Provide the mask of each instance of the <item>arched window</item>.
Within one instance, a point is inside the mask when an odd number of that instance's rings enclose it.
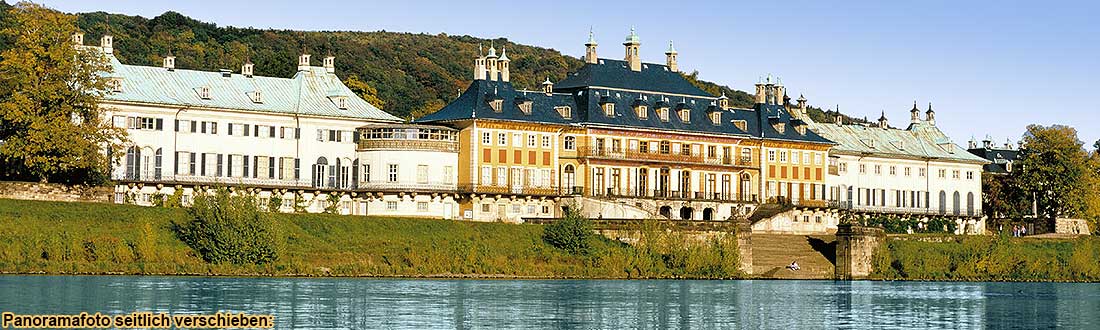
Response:
[[[939,194],[939,214],[943,215],[947,215],[946,204],[947,196],[945,191],[941,190]]]
[[[974,210],[974,194],[973,192],[969,192],[967,196],[967,215],[969,216],[973,216],[975,215]]]
[[[575,187],[576,183],[575,170],[574,166],[571,164],[566,164],[563,171],[564,175],[563,181],[565,189],[572,189],[571,193],[572,192],[576,191]]]
[[[745,201],[752,200],[751,191],[751,176],[747,173],[742,173],[740,179],[740,200]]]
[[[313,167],[312,183],[314,187],[325,187],[325,181],[327,177],[326,173],[328,172],[328,160],[324,157],[319,157],[315,163]]]
[[[953,209],[952,213],[955,215],[959,215],[961,211],[960,202],[960,194],[957,190],[953,195]]]
[[[127,148],[126,155],[126,162],[125,179],[132,180],[137,180],[140,169],[140,149],[134,146],[132,146]]]

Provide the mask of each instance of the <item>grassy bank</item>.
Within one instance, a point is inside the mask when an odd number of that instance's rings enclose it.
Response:
[[[542,239],[543,226],[436,220],[341,216],[314,214],[271,214],[280,233],[278,261],[264,265],[209,264],[205,262],[177,237],[171,228],[172,221],[183,221],[188,215],[183,209],[144,207],[110,204],[24,201],[0,199],[0,271],[10,273],[90,274],[253,275],[299,276],[408,276],[593,278],[736,278],[736,245],[727,241],[702,244],[683,244],[685,238],[674,235],[661,235],[648,246],[635,247],[602,238],[595,239],[586,254],[571,254],[547,244]]]
[[[1008,236],[988,237],[968,237],[911,235],[903,237],[890,238],[875,256],[875,272],[872,277],[884,279],[924,280],[1001,281],[1100,281],[1100,239],[1093,237],[1085,237],[1074,239],[1049,239],[1013,238]]]

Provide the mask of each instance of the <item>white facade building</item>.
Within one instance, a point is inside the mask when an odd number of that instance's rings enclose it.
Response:
[[[455,134],[450,128],[400,125],[402,120],[369,104],[346,87],[335,74],[334,57],[325,57],[321,67],[311,66],[309,55],[299,56],[297,73],[291,78],[255,76],[252,63],[243,63],[240,72],[216,72],[176,69],[174,56],[166,57],[161,67],[122,64],[114,55],[111,36],[104,36],[100,47],[76,45],[105,55],[112,66],[110,89],[100,104],[115,126],[127,128],[130,140],[111,176],[118,183],[115,200],[147,205],[155,204],[155,199],[176,194],[187,204],[196,191],[222,185],[257,195],[266,207],[271,199],[281,199],[280,211],[333,212],[344,214],[437,217],[449,218],[456,213],[454,167],[458,157]],[[400,139],[372,137],[374,126],[403,131]],[[420,142],[431,144],[434,148],[407,148]],[[425,176],[431,184],[410,185]],[[399,146],[400,150],[382,147],[382,141]]]
[[[919,109],[914,105],[908,127],[904,129],[891,128],[884,113],[876,125],[844,123],[839,115],[830,123],[816,123],[803,114],[804,110],[796,110],[810,125],[810,129],[839,144],[830,150],[829,168],[826,180],[829,200],[838,208],[865,214],[891,214],[921,218],[937,216],[954,218],[959,226],[958,233],[983,233],[984,229],[981,208],[981,170],[987,161],[968,152],[951,141],[935,124],[935,114],[930,105],[923,119]]]

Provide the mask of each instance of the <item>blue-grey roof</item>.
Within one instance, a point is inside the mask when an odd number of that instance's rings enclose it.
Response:
[[[247,77],[235,72],[226,77],[222,73],[181,69],[168,70],[168,68],[122,64],[115,56],[107,54],[113,71],[109,76],[120,79],[122,91],[109,93],[104,97],[107,101],[130,102],[185,107],[203,107],[252,111],[351,118],[392,122],[399,122],[403,120],[373,106],[358,96],[345,86],[336,75],[321,67],[309,67],[309,70],[299,71],[293,78],[282,78],[257,76]],[[335,97],[346,97],[346,109],[340,109],[334,101]],[[209,87],[209,99],[199,97],[198,88]],[[254,102],[250,95],[258,90],[261,102]]]
[[[566,78],[555,85],[555,90],[569,91],[591,87],[598,87],[695,96],[711,97],[713,96],[695,86],[685,79],[677,72],[671,70],[664,65],[643,62],[641,70],[636,72],[631,70],[628,63],[621,60],[599,59],[597,64],[587,63],[576,72],[568,74]]]
[[[596,88],[575,89],[569,92],[558,92],[548,95],[542,92],[516,90],[510,82],[475,80],[459,97],[438,111],[416,120],[419,123],[439,123],[477,119],[499,120],[566,125],[595,125],[634,128],[653,129],[674,132],[715,134],[831,144],[832,142],[809,130],[804,130],[805,134],[799,132],[791,125],[796,124],[781,106],[758,105],[755,109],[722,109],[715,104],[716,98],[706,97],[671,96],[659,93],[631,92]],[[602,104],[615,103],[615,116],[607,116],[603,110]],[[525,114],[518,106],[525,100],[532,100],[531,114]],[[572,113],[570,118],[564,118],[554,107],[569,106]],[[657,108],[667,107],[669,111],[668,121],[662,120],[657,114]],[[677,114],[679,109],[689,109],[690,121],[681,121]],[[646,105],[647,116],[644,120],[634,110],[636,105]],[[789,127],[781,133],[772,128],[774,122],[782,122]],[[494,99],[502,100],[501,111],[494,111],[489,104]],[[721,119],[716,125],[707,114],[720,111]],[[743,121],[746,129],[740,129],[734,121]]]

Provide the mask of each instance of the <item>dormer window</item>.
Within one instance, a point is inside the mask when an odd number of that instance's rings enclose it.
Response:
[[[786,126],[784,123],[780,122],[778,123],[773,124],[773,128],[779,133],[781,134],[785,133],[785,130]]]
[[[615,112],[614,103],[604,103],[603,105],[602,103],[603,110],[606,116],[611,117],[615,116]]]
[[[862,142],[867,146],[870,148],[875,148],[875,145],[874,140],[870,139],[861,139],[861,143]]]
[[[557,111],[562,118],[567,119],[571,119],[571,107],[567,106],[558,106],[553,108]]]
[[[491,108],[494,112],[502,112],[502,104],[503,100],[499,99],[494,99],[489,101],[489,104]]]
[[[715,111],[710,113],[710,119],[713,125],[720,125],[721,123],[721,112]]]
[[[657,109],[657,113],[660,120],[664,122],[668,122],[669,120],[669,109],[667,108],[662,107]]]
[[[647,119],[648,115],[648,107],[644,105],[637,105],[639,106],[635,106],[635,111],[638,118],[643,119]]]
[[[686,123],[690,123],[690,109],[681,109],[678,111],[678,115],[681,122]]]
[[[198,96],[201,99],[207,100],[211,99],[210,90],[210,88],[206,86],[198,87],[196,91]]]
[[[117,78],[112,78],[107,82],[107,86],[110,92],[115,93],[120,93],[123,91],[121,81],[121,79]]]
[[[257,90],[252,92],[247,93],[247,94],[252,102],[258,104],[263,103],[262,92]]]
[[[338,108],[342,110],[346,110],[348,108],[347,103],[347,97],[343,96],[338,96],[333,98],[333,102],[336,106]]]
[[[734,126],[743,131],[747,131],[747,122],[744,120],[735,120],[731,122],[735,125]]]
[[[806,126],[802,125],[800,125],[795,127],[796,131],[801,135],[805,135],[806,133]]]
[[[530,115],[532,110],[532,106],[533,102],[529,100],[526,100],[518,104],[519,109],[526,115]]]

